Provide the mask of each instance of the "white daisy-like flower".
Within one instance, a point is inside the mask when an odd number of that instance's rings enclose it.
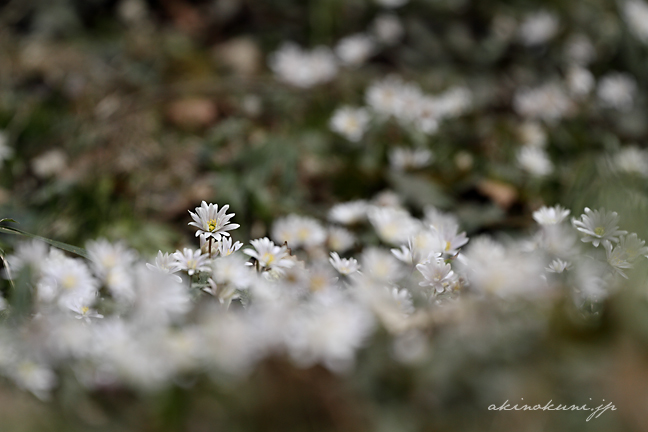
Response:
[[[428,149],[413,149],[402,147],[398,147],[391,150],[389,154],[389,159],[391,168],[398,171],[402,171],[410,169],[419,169],[428,166],[433,161],[432,152]]]
[[[282,244],[287,243],[288,247],[293,248],[303,247],[307,249],[323,245],[326,240],[327,236],[326,230],[319,221],[313,218],[292,214],[284,218],[279,219],[274,223],[272,231],[272,237],[277,243]]]
[[[412,296],[410,292],[406,289],[401,289],[397,287],[385,287],[390,298],[393,300],[404,315],[410,315],[414,312],[414,308]]]
[[[621,235],[627,234],[627,231],[623,231],[618,229],[619,218],[617,212],[608,212],[603,208],[599,210],[592,210],[586,207],[584,212],[578,220],[572,218],[572,223],[576,229],[585,235],[582,239],[583,242],[590,242],[597,248],[601,242],[618,242]]]
[[[212,278],[208,278],[208,286],[203,288],[203,291],[213,296],[218,299],[219,303],[229,306],[233,300],[240,298],[240,293],[235,286],[229,285],[220,285],[215,282]]]
[[[419,283],[420,286],[429,286],[437,293],[441,293],[449,289],[455,283],[456,277],[454,272],[452,269],[450,264],[446,264],[442,259],[434,259],[423,263],[417,264],[416,267],[418,271],[422,274],[425,280]]]
[[[343,136],[350,141],[355,142],[359,142],[368,128],[370,121],[370,116],[366,109],[362,108],[357,108],[349,106],[342,106],[336,110],[330,120],[329,125],[331,130]]]
[[[522,23],[519,29],[520,40],[527,46],[539,45],[545,43],[555,36],[559,28],[559,19],[553,14],[546,11],[540,11],[529,15]]]
[[[173,255],[177,262],[179,269],[187,272],[189,276],[191,276],[199,272],[206,272],[210,271],[210,260],[208,254],[203,254],[201,250],[199,249],[194,250],[189,248],[185,248],[181,251],[176,251]]]
[[[196,213],[189,211],[193,221],[188,224],[197,228],[196,237],[202,237],[205,239],[212,238],[218,242],[224,236],[226,237],[230,235],[229,231],[239,228],[240,225],[228,222],[236,214],[225,214],[230,205],[224,205],[219,211],[218,205],[208,204],[203,200],[201,206],[196,208]]]
[[[213,262],[212,279],[219,285],[227,284],[240,289],[246,288],[252,282],[252,274],[249,266],[246,265],[246,259],[239,254],[231,254],[233,255],[218,257]]]
[[[430,226],[432,234],[436,237],[436,244],[441,246],[440,251],[448,256],[452,256],[457,254],[460,248],[464,246],[468,241],[468,239],[465,232],[458,233],[459,228],[458,225],[450,226],[446,225],[438,228],[434,226]]]
[[[91,323],[91,319],[102,319],[103,315],[99,314],[96,310],[92,309],[81,299],[78,299],[71,302],[68,307],[71,311],[75,313],[74,317],[79,320],[83,320],[87,323]]]
[[[17,273],[25,267],[29,267],[37,273],[43,263],[47,258],[48,254],[48,247],[44,242],[37,240],[32,240],[28,241],[20,242],[16,247],[13,254],[8,256],[7,259],[9,266],[12,272]]]
[[[520,149],[517,155],[517,161],[521,168],[533,175],[539,177],[543,177],[552,173],[554,168],[552,163],[548,155],[544,149],[536,147],[531,147],[525,146]]]
[[[357,272],[360,268],[360,267],[356,259],[352,258],[342,258],[335,252],[331,252],[330,256],[329,261],[334,268],[342,275],[348,275]]]
[[[634,97],[637,92],[637,85],[636,81],[631,75],[623,73],[610,73],[600,79],[597,90],[597,94],[602,106],[615,109],[622,111],[628,111],[632,109],[634,104]]]
[[[555,259],[550,263],[548,267],[546,267],[546,271],[553,273],[563,273],[563,272],[571,269],[572,268],[572,264],[570,262],[561,260],[562,259]]]
[[[354,201],[351,201],[334,205],[329,212],[329,220],[346,225],[352,225],[360,222],[366,219],[369,206],[367,202],[363,200],[358,200]]]
[[[177,275],[173,274],[181,270],[180,266],[177,260],[173,254],[166,253],[162,253],[162,251],[158,251],[158,253],[155,259],[155,264],[146,263],[146,265],[150,270],[160,272],[160,273],[172,275],[178,282],[181,282],[181,278]]]
[[[545,206],[534,212],[533,213],[533,219],[539,224],[544,226],[547,225],[555,225],[560,223],[566,219],[570,215],[570,211],[564,208],[559,205],[552,207],[547,207]]]
[[[392,207],[373,207],[369,213],[369,219],[379,237],[385,242],[394,245],[399,245],[407,242],[410,237],[418,231],[420,223],[409,214],[406,210]]]
[[[631,263],[641,256],[644,256],[648,258],[648,248],[643,240],[639,239],[636,233],[632,233],[625,236],[620,237],[619,246],[623,252],[624,250],[625,258]]]
[[[628,277],[624,270],[632,268],[632,264],[626,260],[627,257],[625,251],[620,245],[613,246],[611,242],[604,242],[603,245],[605,249],[606,253],[607,262],[613,269],[617,273],[628,280]]]
[[[393,76],[388,77],[371,84],[366,91],[365,98],[367,105],[380,116],[384,117],[395,116],[398,114],[398,109],[405,84],[399,77]]]
[[[88,304],[94,302],[99,285],[98,281],[94,278],[88,267],[83,260],[71,258],[64,256],[55,255],[45,261],[41,268],[42,272],[42,276],[37,286],[37,290],[39,299],[48,302],[58,299],[59,304],[63,309],[68,308],[70,304],[80,299]]]
[[[352,248],[356,241],[356,236],[348,230],[344,228],[335,226],[328,227],[328,235],[327,244],[330,249],[337,252],[344,252]]]
[[[361,33],[348,36],[339,41],[335,48],[335,53],[342,62],[344,64],[348,66],[359,66],[368,60],[374,53],[376,49],[375,42],[372,37],[366,34]]]
[[[297,45],[293,43],[284,43],[278,50],[270,55],[269,62],[270,67],[280,80],[292,85],[303,88],[309,88],[332,80],[338,74],[338,65],[335,57],[328,47],[320,46],[309,51],[301,48]]]
[[[232,239],[230,238],[223,237],[218,244],[218,252],[221,257],[225,257],[230,255],[239,250],[244,244],[238,241],[237,240],[234,244]]]
[[[291,259],[286,246],[278,246],[267,237],[250,241],[250,243],[254,249],[246,249],[242,252],[255,259],[259,266],[262,268],[274,270],[278,270],[290,268],[295,264],[295,260]]]
[[[137,259],[137,255],[134,251],[130,249],[122,242],[112,243],[103,238],[98,240],[87,242],[86,247],[89,257],[97,274],[105,278],[112,270],[118,267],[128,267]]]
[[[391,282],[400,278],[403,274],[402,267],[398,260],[389,252],[383,249],[374,247],[371,247],[364,250],[361,256],[361,264],[363,271],[363,273],[373,280],[381,282]]]
[[[620,171],[633,174],[637,174],[648,178],[648,152],[638,148],[635,144],[624,148],[614,155],[612,162],[616,168]]]
[[[539,119],[551,122],[555,122],[569,113],[572,109],[574,105],[566,90],[560,84],[554,83],[548,83],[539,87],[533,88],[529,88],[523,87],[516,91],[513,101],[513,108],[521,116],[534,119]]]

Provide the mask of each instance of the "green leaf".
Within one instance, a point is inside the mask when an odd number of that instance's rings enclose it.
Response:
[[[74,246],[61,242],[53,240],[40,236],[30,233],[24,231],[17,228],[5,226],[0,226],[0,232],[11,234],[16,234],[40,240],[53,246],[58,248],[75,254],[85,258],[89,260],[89,257],[86,250],[82,248]],[[4,221],[9,219],[3,219]]]
[[[2,218],[4,219],[0,219],[0,223],[4,222],[8,222],[19,223],[13,219],[9,218]]]

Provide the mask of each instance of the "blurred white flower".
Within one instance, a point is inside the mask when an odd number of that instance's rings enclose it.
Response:
[[[274,224],[272,230],[272,237],[278,244],[286,244],[290,248],[296,248],[303,247],[307,249],[323,245],[326,240],[327,234],[326,230],[319,221],[313,218],[292,214],[286,217],[278,219]]]
[[[533,175],[539,177],[547,176],[553,172],[553,165],[547,153],[542,148],[525,146],[519,149],[517,156],[517,161],[521,168]]]
[[[371,247],[364,250],[360,260],[363,271],[368,277],[374,280],[382,282],[391,282],[399,279],[402,275],[402,268],[398,261],[391,253],[383,249],[374,247]]]
[[[544,129],[538,122],[532,121],[527,121],[522,124],[518,129],[519,134],[521,142],[523,146],[538,147],[542,148],[546,146],[547,135]]]
[[[351,201],[334,205],[329,211],[329,220],[346,225],[351,225],[366,220],[369,207],[368,203],[363,200],[357,200],[355,201]]]
[[[293,43],[284,43],[278,50],[270,55],[269,60],[270,67],[280,80],[292,85],[303,88],[309,88],[330,81],[337,75],[338,67],[335,57],[328,47],[319,46],[310,51],[305,50]]]
[[[637,85],[635,79],[628,74],[622,73],[611,73],[602,77],[599,82],[597,90],[597,95],[602,106],[615,109],[622,111],[628,111],[632,109],[634,105],[634,96],[637,91]]]
[[[150,270],[160,272],[160,273],[173,275],[174,278],[179,282],[181,282],[181,278],[173,273],[180,271],[180,266],[173,254],[166,253],[162,253],[162,251],[158,251],[158,253],[155,259],[155,264],[146,263],[146,265]]]
[[[570,210],[564,208],[559,205],[552,207],[548,207],[544,206],[532,213],[533,218],[538,224],[543,225],[553,225],[558,224],[565,220],[570,214]]]
[[[589,95],[596,83],[593,75],[588,69],[578,66],[572,66],[567,70],[566,80],[568,89],[573,96],[580,98]]]
[[[367,34],[359,33],[342,38],[335,47],[335,53],[344,65],[356,67],[366,62],[374,53],[376,49],[375,43],[372,37]]]
[[[513,101],[513,108],[521,116],[533,119],[539,119],[551,122],[554,122],[568,114],[574,106],[567,93],[560,85],[553,83],[549,83],[535,88],[529,88],[523,87],[516,91]]]
[[[570,36],[565,45],[565,53],[564,51],[565,58],[568,63],[584,66],[588,65],[596,56],[596,51],[592,43],[588,37],[583,34],[575,34]]]
[[[628,0],[622,3],[623,12],[623,16],[628,26],[635,37],[644,43],[648,43],[648,6],[644,1],[638,0]]]
[[[359,142],[368,128],[370,120],[369,113],[363,108],[356,108],[348,106],[343,106],[336,110],[330,120],[330,126],[331,130],[343,136],[350,141],[355,142]]]
[[[387,8],[397,8],[402,6],[408,3],[410,1],[408,0],[375,0],[376,3],[381,6]]]
[[[45,178],[60,174],[65,171],[67,164],[67,156],[61,149],[54,149],[46,152],[33,159],[31,162],[32,169],[38,177]]]
[[[329,260],[331,264],[339,273],[343,275],[348,275],[357,272],[360,268],[360,267],[356,259],[352,258],[342,258],[335,252],[331,252]]]
[[[386,45],[394,45],[404,36],[404,29],[402,23],[396,15],[389,13],[384,13],[377,16],[372,25],[373,32],[378,41]]]
[[[619,170],[623,172],[637,174],[648,178],[648,153],[646,150],[640,149],[636,146],[632,145],[623,148],[613,156],[612,161],[615,167]]]
[[[0,165],[6,160],[12,157],[14,152],[13,148],[9,146],[8,141],[8,137],[4,131],[0,131]]]
[[[380,239],[387,243],[394,245],[398,245],[406,243],[410,237],[418,230],[420,223],[411,216],[406,210],[392,207],[374,207],[369,212],[369,219]]]
[[[562,259],[554,259],[549,265],[546,269],[548,272],[555,273],[563,273],[563,272],[571,269],[572,268],[572,264],[570,262],[561,260]]]
[[[425,167],[429,165],[433,159],[431,150],[425,149],[412,149],[404,147],[395,147],[389,153],[389,159],[391,168],[399,171],[403,171],[409,169],[417,169]]]
[[[189,276],[191,276],[199,272],[206,272],[210,271],[210,260],[208,254],[203,254],[201,250],[199,249],[194,250],[189,248],[183,248],[183,251],[176,251],[173,255],[177,263],[179,269],[187,272]]]
[[[328,235],[327,244],[330,249],[334,251],[342,253],[348,250],[353,247],[356,241],[356,237],[348,230],[344,228],[335,226],[328,227]]]
[[[558,31],[559,27],[559,21],[556,15],[546,11],[539,11],[527,16],[521,24],[518,31],[522,43],[529,46],[544,44],[554,37]]]

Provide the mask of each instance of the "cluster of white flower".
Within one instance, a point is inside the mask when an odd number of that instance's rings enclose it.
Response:
[[[387,120],[391,117],[395,118],[402,126],[430,135],[436,133],[440,124],[444,119],[458,117],[470,107],[472,99],[470,91],[464,87],[453,88],[439,95],[434,96],[426,94],[415,84],[406,82],[395,76],[391,76],[384,79],[377,81],[370,85],[366,92],[365,97],[368,108],[352,108],[345,106],[338,108],[334,113],[330,122],[331,129],[335,132],[354,142],[360,141],[369,127],[372,117],[378,122]]]
[[[32,306],[17,305],[10,301],[5,305],[8,313],[21,315],[23,328],[19,332],[0,327],[0,373],[43,399],[57,386],[58,371],[71,367],[80,383],[90,389],[121,385],[148,389],[166,385],[180,374],[210,371],[221,377],[245,374],[266,356],[286,356],[301,368],[320,363],[335,372],[345,372],[354,365],[355,355],[379,325],[392,335],[404,362],[420,354],[420,344],[414,344],[410,353],[405,342],[424,331],[439,308],[449,307],[468,295],[476,299],[486,296],[546,298],[569,282],[576,302],[603,300],[636,261],[648,255],[648,246],[634,234],[619,230],[617,213],[585,209],[585,214],[572,222],[575,230],[565,222],[570,212],[560,206],[541,208],[532,215],[541,228],[530,240],[505,243],[486,236],[475,239],[463,252],[468,240],[455,217],[434,208],[426,208],[423,219],[414,218],[390,193],[383,193],[373,200],[342,203],[332,208],[328,218],[339,225],[328,226],[313,218],[291,215],[276,221],[271,234],[278,244],[267,238],[252,240],[249,248],[231,239],[233,214],[226,214],[229,207],[203,203],[190,216],[203,247],[168,253],[159,252],[153,263],[144,266],[137,254],[122,244],[101,240],[87,243],[88,261],[67,256],[36,241],[21,244],[7,260],[13,275],[26,275],[34,289]],[[576,233],[582,233],[582,241],[591,243],[605,254],[579,253]],[[357,257],[339,255],[351,249],[359,253]],[[365,238],[366,245],[357,244],[356,238]]]

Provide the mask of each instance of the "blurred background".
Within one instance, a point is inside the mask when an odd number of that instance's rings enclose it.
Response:
[[[455,213],[469,236],[497,232],[512,236],[530,231],[532,211],[543,205],[563,204],[577,217],[585,207],[605,207],[620,213],[624,228],[648,239],[648,177],[646,97],[648,82],[648,3],[604,0],[554,1],[509,0],[264,0],[0,0],[0,216],[14,218],[23,230],[79,246],[94,238],[122,239],[148,257],[160,250],[172,251],[194,241],[187,211],[204,201],[231,205],[242,241],[267,235],[274,219],[292,212],[324,219],[333,203],[370,198],[387,189],[396,193],[416,215],[429,205]],[[614,297],[605,312],[585,319],[559,304],[549,330],[540,327],[522,306],[482,316],[476,306],[465,311],[502,328],[495,332],[466,325],[465,331],[435,338],[431,363],[408,368],[391,359],[388,348],[379,344],[361,352],[360,368],[350,377],[338,377],[319,367],[301,371],[280,360],[268,361],[242,383],[214,386],[202,381],[181,383],[159,393],[63,394],[47,404],[8,386],[0,391],[0,431],[100,430],[111,431],[280,431],[436,431],[647,430],[648,392],[646,270],[642,268],[626,292]],[[329,128],[332,115],[342,105],[364,106],[370,85],[393,74],[419,86],[427,93],[438,94],[455,87],[470,90],[470,109],[440,123],[434,133],[417,133],[392,120],[371,126],[357,144]],[[332,79],[310,87],[292,85],[271,67],[271,57],[288,41],[308,49],[322,45],[334,49],[341,39],[360,32],[380,41],[361,64],[339,68]],[[500,405],[511,395],[543,405],[547,402],[598,406],[604,398],[618,408],[586,423],[583,412],[488,412],[490,403]],[[394,163],[389,154],[397,147],[431,150],[433,161],[425,166]],[[551,169],[542,175],[543,160],[520,157],[520,149],[540,140]],[[1,247],[10,248],[15,238],[1,237]]]

